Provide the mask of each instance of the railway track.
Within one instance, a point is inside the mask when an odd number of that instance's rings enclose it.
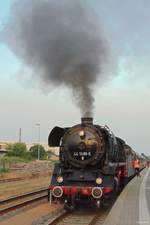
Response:
[[[42,188],[44,189],[40,189],[33,192],[30,192],[20,195],[8,198],[0,201],[0,215],[3,215],[11,211],[15,210],[24,206],[30,205],[31,203],[38,202],[38,201],[43,199],[46,198],[48,199],[48,188]]]
[[[9,178],[5,179],[7,178],[3,179],[0,179],[0,183],[8,183],[18,181],[24,180],[23,176],[22,178],[20,177],[16,178]]]
[[[110,208],[108,209],[103,209],[103,208],[98,212],[81,210],[73,212],[62,211],[56,218],[49,221],[45,224],[43,225],[79,225],[77,224],[84,225],[102,225],[104,222],[110,210]]]
[[[37,174],[39,173],[35,174],[34,176],[30,177],[23,177],[9,178],[0,179],[0,183],[3,183],[1,184],[6,183],[17,182],[18,181],[31,180],[39,178],[41,176],[48,176],[48,177],[52,174]]]

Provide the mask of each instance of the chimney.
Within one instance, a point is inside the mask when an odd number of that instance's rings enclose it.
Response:
[[[82,117],[81,120],[81,124],[89,124],[93,125],[93,118],[91,117]]]

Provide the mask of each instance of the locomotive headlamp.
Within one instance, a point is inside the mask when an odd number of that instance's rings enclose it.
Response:
[[[63,177],[62,176],[58,176],[57,178],[57,182],[60,183],[64,182],[63,181]]]
[[[96,180],[96,183],[100,185],[100,183],[101,185],[103,181],[102,178],[98,177]]]
[[[80,130],[79,133],[79,135],[82,139],[85,135],[85,134],[84,130]]]

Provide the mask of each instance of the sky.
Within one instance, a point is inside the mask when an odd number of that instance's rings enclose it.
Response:
[[[125,140],[136,152],[143,153],[150,155],[149,143],[150,125],[150,62],[150,46],[149,42],[150,38],[150,25],[149,27],[150,16],[149,12],[150,6],[150,0],[128,0],[124,1],[116,0],[92,0],[91,6],[96,10],[101,24],[101,27],[110,47],[112,60],[115,60],[116,68],[112,73],[112,78],[106,82],[101,86],[97,83],[94,92],[95,101],[94,118],[94,122],[101,125],[108,125],[115,134]],[[41,135],[41,142],[47,142],[47,138],[50,131],[54,126],[68,127],[80,122],[80,111],[73,102],[69,90],[63,87],[59,87],[51,88],[48,93],[43,92],[30,77],[26,74],[26,79],[20,79],[19,74],[23,65],[19,59],[0,41],[0,141],[18,141],[19,132],[19,128],[22,127],[22,141],[35,142],[38,140],[38,129],[35,123],[40,123]],[[10,15],[10,9],[13,4],[13,0],[0,1],[0,29],[2,29],[4,23]]]

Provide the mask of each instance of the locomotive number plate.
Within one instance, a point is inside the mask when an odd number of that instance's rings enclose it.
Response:
[[[91,152],[74,152],[74,154],[72,155],[77,156],[91,156]]]

